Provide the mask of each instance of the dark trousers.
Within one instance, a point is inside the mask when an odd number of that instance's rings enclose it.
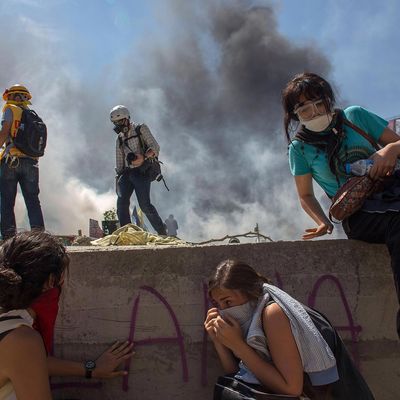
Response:
[[[349,239],[356,239],[371,243],[379,243],[386,244],[391,258],[391,264],[398,300],[400,305],[400,212],[372,213],[368,213],[359,211],[343,222],[343,227]],[[397,331],[400,339],[400,309],[397,315]]]
[[[139,206],[153,227],[159,235],[166,235],[166,230],[164,224],[159,215],[155,207],[151,204],[150,195],[150,191],[151,181],[136,169],[131,169],[122,174],[117,184],[118,185],[117,214],[121,227],[131,222],[131,217],[129,209],[130,205],[130,198],[134,191],[135,191]]]
[[[31,229],[44,230],[44,222],[39,197],[39,172],[38,161],[30,158],[19,158],[18,162],[12,168],[3,160],[1,163],[0,171],[1,175],[0,180],[1,208],[1,232],[3,239],[13,236],[16,232],[16,225],[14,209],[18,183],[19,183],[26,206]]]

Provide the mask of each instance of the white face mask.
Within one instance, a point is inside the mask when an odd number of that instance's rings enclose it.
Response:
[[[246,334],[250,325],[254,312],[255,306],[253,302],[246,302],[245,304],[224,309],[225,310],[218,310],[223,319],[225,315],[234,318],[240,325],[243,334]]]
[[[328,128],[328,127],[332,121],[333,117],[333,113],[328,113],[316,117],[310,120],[306,121],[305,121],[300,118],[299,119],[301,124],[305,126],[305,128],[311,131],[316,132],[321,132]]]

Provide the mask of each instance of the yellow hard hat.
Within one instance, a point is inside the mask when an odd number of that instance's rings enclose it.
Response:
[[[20,84],[17,84],[13,85],[8,89],[5,90],[3,94],[3,100],[7,101],[10,94],[23,94],[30,100],[32,97],[28,89],[24,86]]]

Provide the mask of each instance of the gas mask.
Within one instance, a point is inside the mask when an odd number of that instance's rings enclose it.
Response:
[[[122,119],[122,120],[114,122],[114,126],[113,130],[118,134],[122,132],[122,133],[126,133],[129,131],[130,127],[129,119],[126,118]]]
[[[328,113],[321,115],[314,118],[310,120],[305,121],[303,120],[299,117],[300,123],[305,126],[305,128],[311,131],[316,132],[322,132],[326,130],[329,126],[332,121],[333,117],[333,113]]]

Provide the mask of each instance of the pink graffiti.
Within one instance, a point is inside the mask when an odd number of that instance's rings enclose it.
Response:
[[[136,322],[139,306],[140,298],[140,294],[136,297],[131,314],[131,323],[129,335],[129,341],[133,342],[135,348],[141,345],[152,345],[162,343],[174,343],[178,344],[181,356],[182,372],[182,378],[184,382],[188,382],[188,376],[189,376],[185,350],[184,345],[184,338],[182,334],[178,320],[172,308],[165,298],[160,293],[150,286],[141,286],[140,289],[147,291],[156,297],[166,308],[173,322],[177,336],[175,337],[167,337],[151,338],[135,341]],[[123,377],[122,387],[124,391],[129,391],[129,375]],[[131,359],[126,361],[125,370],[129,371]]]
[[[352,341],[351,343],[353,359],[357,366],[359,366],[359,357],[358,350],[356,344],[358,341],[358,336],[362,329],[361,325],[355,325],[351,311],[345,294],[342,286],[338,278],[332,275],[323,275],[318,279],[313,288],[308,298],[308,305],[313,308],[316,302],[317,294],[322,284],[326,281],[332,281],[336,286],[339,291],[340,297],[342,301],[349,324],[348,326],[335,326],[335,329],[339,331],[350,331]]]
[[[140,303],[140,294],[135,298],[132,309],[131,314],[129,336],[129,340],[134,343],[135,349],[139,346],[154,345],[162,343],[169,343],[177,345],[180,353],[183,382],[189,382],[189,373],[184,342],[184,338],[176,315],[168,301],[155,289],[149,286],[141,286],[140,290],[146,291],[154,296],[164,305],[168,312],[175,328],[176,336],[170,337],[158,337],[135,340],[136,325]],[[355,324],[353,318],[347,299],[342,286],[338,278],[332,275],[322,275],[315,283],[308,297],[308,305],[313,308],[317,301],[318,294],[322,285],[326,281],[330,281],[335,284],[339,292],[349,324],[344,326],[336,326],[335,328],[340,331],[350,331],[352,342],[352,352],[355,363],[359,366],[359,358],[357,348],[358,336],[362,329],[360,325]],[[207,386],[208,382],[207,375],[208,365],[207,361],[208,357],[208,336],[206,331],[202,328],[203,332],[201,350],[201,360],[200,383],[202,387]],[[52,384],[52,389],[75,388],[100,389],[102,386],[102,382],[65,382],[61,383]],[[210,304],[208,294],[208,288],[206,284],[202,282],[202,294],[204,310],[202,324],[211,305]],[[123,377],[122,388],[125,392],[129,390],[129,375]],[[279,273],[275,271],[275,278],[277,286],[283,288],[283,281]],[[130,359],[125,364],[125,370],[129,372],[130,368]]]

